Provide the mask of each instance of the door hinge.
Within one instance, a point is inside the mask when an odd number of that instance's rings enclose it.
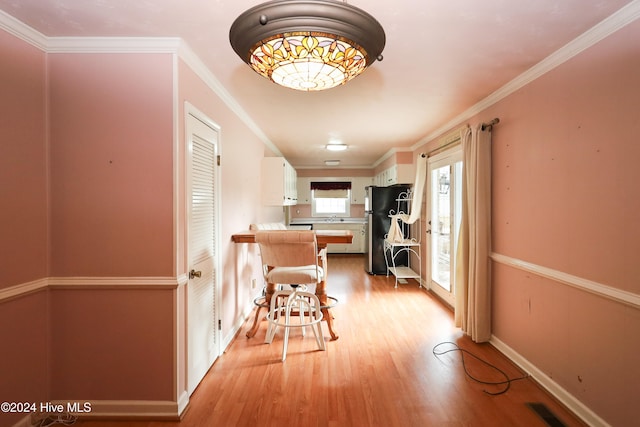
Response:
[[[215,156],[217,157],[217,166],[221,166],[221,156],[219,155]]]
[[[220,318],[218,321],[218,330],[221,330],[222,329],[221,320]]]

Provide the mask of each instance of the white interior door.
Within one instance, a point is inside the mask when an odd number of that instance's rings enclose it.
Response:
[[[218,130],[187,113],[187,162],[188,212],[187,219],[188,261],[189,281],[187,285],[187,364],[187,387],[190,396],[220,353],[220,341],[217,310],[217,259],[218,175],[217,157],[218,153]]]
[[[462,152],[460,148],[454,148],[429,159],[428,165],[427,216],[428,226],[427,233],[428,257],[427,264],[429,275],[428,283],[431,290],[452,306],[455,304],[454,288],[455,260],[456,247],[460,223],[461,192],[462,178]]]

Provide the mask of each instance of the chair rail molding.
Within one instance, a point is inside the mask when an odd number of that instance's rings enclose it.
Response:
[[[541,276],[555,281],[605,298],[611,300],[625,304],[636,309],[640,309],[640,295],[576,276],[563,272],[504,255],[493,252],[490,257],[493,261]]]
[[[44,278],[8,287],[9,288],[0,289],[0,302],[19,297],[35,292],[47,289],[48,287],[48,278]]]
[[[186,275],[183,274],[176,277],[47,277],[0,289],[0,302],[24,296],[32,293],[49,289],[119,289],[123,290],[128,289],[174,289],[187,283]]]

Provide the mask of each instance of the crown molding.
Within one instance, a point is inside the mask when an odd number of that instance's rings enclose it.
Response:
[[[47,53],[154,53],[176,53],[207,85],[248,127],[263,143],[277,155],[282,156],[280,151],[244,110],[200,59],[181,38],[138,38],[116,37],[48,37],[25,24],[0,9],[0,28]],[[506,84],[473,106],[422,138],[406,151],[414,151],[461,123],[478,114],[514,92],[562,64],[640,17],[640,0],[634,0],[625,6]],[[393,148],[370,166],[375,168],[399,149]]]
[[[23,23],[12,16],[1,10],[0,11],[0,28],[20,39],[36,47],[41,50],[46,51],[48,38],[41,33]]]
[[[180,47],[180,39],[176,37],[52,37],[47,39],[45,52],[50,53],[172,53],[177,54]]]
[[[411,149],[416,150],[421,146],[435,139],[457,125],[480,113],[489,107],[550,71],[554,69],[595,44],[629,24],[640,18],[640,0],[634,0],[613,14],[562,47],[479,102],[418,141]]]
[[[370,166],[323,166],[319,165],[311,166],[307,165],[305,166],[296,166],[295,169],[298,170],[320,170],[333,169],[356,170],[370,170],[373,168]]]
[[[266,146],[278,156],[284,157],[281,152],[251,118],[235,99],[224,87],[221,83],[184,40],[181,40],[178,56],[188,65],[190,69],[194,71],[212,91],[218,95],[221,99],[245,124]]]
[[[60,53],[168,53],[175,54],[185,62],[205,83],[240,119],[264,144],[278,156],[282,156],[281,152],[251,118],[187,44],[184,40],[176,37],[48,37],[8,14],[0,9],[0,28],[45,52],[53,54]]]

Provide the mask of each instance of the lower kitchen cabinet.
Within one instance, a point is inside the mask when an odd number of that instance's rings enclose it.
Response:
[[[333,222],[331,223],[313,223],[313,230],[351,230],[353,234],[353,239],[351,244],[328,244],[327,249],[328,253],[364,253],[365,245],[365,231],[366,223],[349,223]]]

